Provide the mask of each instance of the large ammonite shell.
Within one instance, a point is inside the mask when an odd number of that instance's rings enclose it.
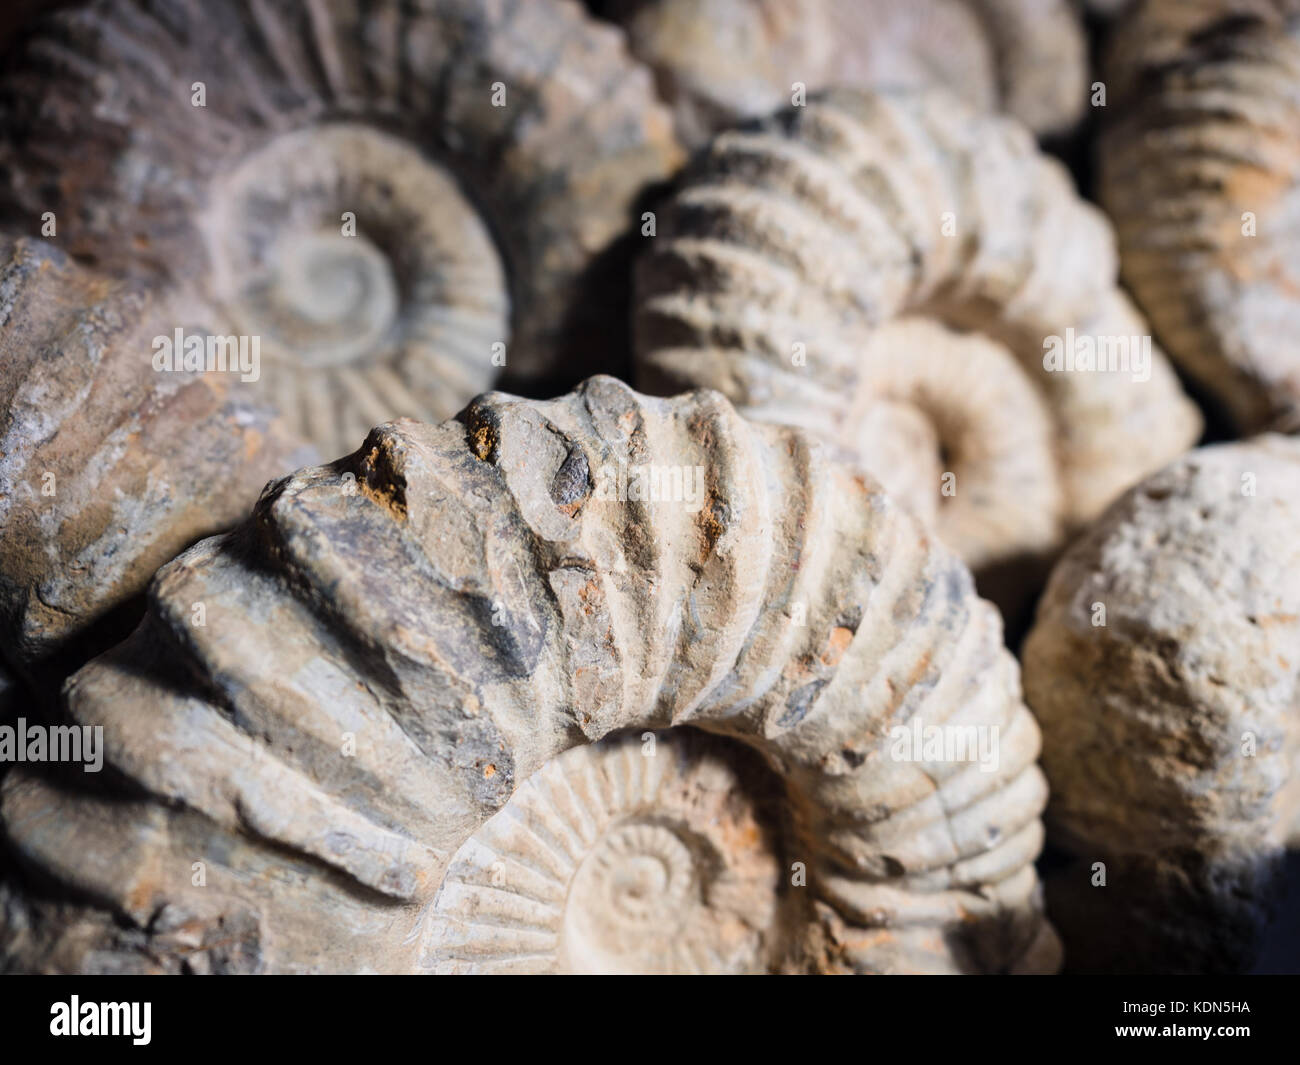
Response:
[[[1113,90],[1099,156],[1099,196],[1114,220],[1119,238],[1123,276],[1171,355],[1205,391],[1221,403],[1241,429],[1300,429],[1300,271],[1300,3],[1288,0],[1159,0],[1140,5],[1117,30],[1107,78]]]
[[[1026,695],[1044,730],[1043,763],[1051,784],[1051,838],[1077,856],[1076,866],[1054,882],[1071,965],[1084,969],[1217,972],[1248,965],[1268,917],[1276,870],[1286,844],[1300,842],[1300,453],[1300,440],[1268,434],[1250,442],[1197,449],[1129,492],[1064,556],[1054,573],[1023,652]]]
[[[53,211],[60,245],[119,274],[155,273],[188,279],[221,311],[221,331],[260,336],[263,393],[326,453],[338,454],[393,415],[449,418],[506,367],[518,380],[550,374],[577,381],[586,351],[619,351],[625,338],[616,242],[631,225],[635,197],[673,171],[679,159],[668,112],[655,101],[649,73],[629,58],[617,30],[591,19],[571,0],[483,3],[478,0],[342,0],[325,5],[283,0],[99,0],[48,19],[0,77],[0,158],[8,213],[36,230]]]
[[[72,264],[61,250],[39,241],[0,239],[0,655],[21,672],[59,668],[55,661],[67,650],[74,661],[86,652],[71,645],[99,621],[109,625],[109,643],[122,638],[123,624],[111,622],[112,611],[143,592],[154,570],[197,539],[230,527],[242,518],[264,484],[290,464],[313,460],[277,420],[232,387],[233,375],[153,371],[153,338],[181,327],[193,335],[205,335],[211,312],[182,294],[111,280]]]
[[[106,758],[131,792],[84,794],[24,771],[4,781],[4,829],[22,861],[90,906],[80,921],[33,895],[11,900],[2,950],[13,969],[210,968],[288,971],[488,968],[765,970],[780,966],[869,972],[1051,970],[1058,960],[1034,873],[1046,790],[1035,762],[1039,739],[993,606],[975,596],[969,571],[869,480],[794,429],[748,424],[716,393],[651,400],[603,377],[556,401],[535,404],[492,393],[439,427],[405,421],[375,430],[350,459],[300,472],[268,489],[247,525],[192,549],[158,573],[145,623],[128,642],[82,669],[67,686],[67,708],[75,722],[102,726]],[[734,763],[669,739],[651,766],[619,739],[575,755],[611,734],[685,727],[715,734],[724,748],[756,751],[777,783],[792,826],[778,844],[758,832],[762,790],[727,792]],[[669,904],[683,924],[670,947],[652,918]],[[790,930],[781,921],[791,909],[814,919]]]
[[[1192,444],[1201,420],[1118,287],[1112,236],[1101,215],[1077,198],[1063,167],[1039,154],[1026,130],[1008,119],[982,116],[944,93],[835,93],[738,131],[720,134],[693,166],[660,222],[638,274],[636,337],[639,379],[648,390],[670,392],[691,385],[717,388],[751,417],[803,426],[854,453],[976,568],[1053,549],[1066,529],[1093,518],[1120,491]],[[1093,343],[1095,365],[1120,367],[1121,342],[1132,369],[1047,371],[1054,342],[1072,351],[1081,337]]]
[[[689,143],[700,144],[712,134],[743,119],[763,116],[789,103],[800,85],[809,93],[831,88],[922,88],[939,84],[984,110],[1007,110],[1039,133],[1059,133],[1076,124],[1084,108],[1087,64],[1085,40],[1077,14],[1067,0],[762,0],[611,0],[596,8],[625,26],[633,52],[654,69],[662,97],[672,106],[680,135]]]

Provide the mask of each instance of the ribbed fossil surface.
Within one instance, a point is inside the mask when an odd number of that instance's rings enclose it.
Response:
[[[1063,167],[1038,153],[1028,132],[1008,119],[981,116],[944,92],[858,94],[836,92],[747,128],[718,135],[689,171],[639,265],[636,331],[639,380],[649,391],[670,392],[689,385],[718,388],[752,418],[801,426],[854,454],[975,567],[1053,549],[1070,528],[1091,519],[1123,489],[1183,451],[1199,434],[1200,420],[1136,312],[1117,287],[1113,237],[1101,214],[1078,199]],[[1133,369],[1047,371],[1044,361],[1054,337],[1064,347],[1076,334],[1093,340],[1099,364],[1120,366],[1122,344]]]
[[[1300,440],[1268,434],[1256,440],[1195,450],[1126,494],[1064,557],[1054,572],[1023,654],[1026,695],[1044,731],[1043,763],[1051,784],[1050,830],[1080,861],[1054,885],[1070,963],[1082,969],[1221,972],[1248,965],[1267,921],[1284,843],[1300,835]],[[1095,886],[1096,862],[1105,863],[1106,886]]]
[[[1101,200],[1116,222],[1124,277],[1173,358],[1247,431],[1269,428],[1300,430],[1300,358],[1295,343],[1300,321],[1300,4],[1285,0],[1158,0],[1140,5],[1118,30],[1107,74],[1114,94],[1099,152]]]
[[[782,903],[783,868],[776,844],[722,743],[687,728],[658,734],[630,733],[564,752],[523,783],[503,810],[495,815],[454,855],[433,907],[427,963],[446,972],[647,972],[668,973],[751,972],[777,966],[787,945],[781,931],[801,915]]]
[[[1086,46],[1078,15],[1065,0],[743,0],[611,0],[596,7],[625,26],[633,52],[655,70],[660,92],[672,107],[681,137],[694,145],[742,119],[762,116],[789,102],[797,84],[814,93],[830,87],[870,89],[942,85],[984,110],[1007,110],[1041,134],[1063,132],[1079,120],[1085,102]]]
[[[287,466],[312,459],[271,414],[232,387],[232,374],[156,373],[152,367],[152,338],[182,325],[200,335],[211,315],[200,303],[179,293],[111,280],[73,264],[62,251],[47,243],[25,240],[0,240],[0,652],[16,668],[33,668],[68,648],[105,614],[143,591],[154,571],[193,541],[232,526],[243,517],[265,483]]]
[[[50,16],[9,62],[0,80],[0,165],[7,177],[2,196],[9,221],[35,234],[46,211],[55,213],[61,246],[121,274],[186,278],[221,311],[219,331],[260,336],[265,368],[257,390],[327,454],[350,449],[372,426],[397,415],[448,418],[506,368],[521,377],[567,374],[623,336],[617,245],[644,185],[665,179],[680,159],[668,113],[654,98],[649,73],[629,58],[617,31],[590,18],[572,1],[352,0],[306,4],[290,0],[96,0]]]
[[[1056,965],[1055,940],[1040,911],[1035,870],[1046,784],[1035,764],[1039,741],[993,606],[975,597],[969,571],[867,478],[794,429],[748,424],[716,393],[652,400],[598,377],[564,398],[539,404],[492,393],[437,427],[403,421],[375,430],[352,457],[292,475],[265,492],[251,520],[231,534],[199,544],[159,572],[141,630],[73,678],[66,705],[75,722],[102,725],[107,759],[131,789],[82,794],[26,771],[4,781],[3,826],[24,863],[84,905],[68,922],[69,901],[22,895],[5,900],[5,964],[36,969],[424,970],[445,968],[760,969],[797,966],[862,972],[1048,970]],[[731,761],[690,745],[693,730],[714,734],[724,749],[755,752],[779,785],[792,827],[757,833],[757,804],[730,785]],[[897,744],[892,727],[997,730],[991,762]],[[776,920],[793,892],[812,921],[791,931]],[[682,934],[669,938],[656,919],[667,892]],[[653,763],[628,748],[665,729]]]

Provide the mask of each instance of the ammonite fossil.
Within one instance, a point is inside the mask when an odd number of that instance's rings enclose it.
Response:
[[[725,742],[688,728],[626,734],[568,750],[543,766],[454,854],[432,909],[429,962],[446,972],[591,972],[626,973],[753,972],[780,966],[791,944],[780,934],[808,918],[791,886],[776,853],[777,845]]]
[[[179,328],[204,338],[210,316],[202,304],[182,294],[109,279],[72,264],[62,251],[38,240],[0,240],[0,655],[23,672],[49,664],[90,628],[144,590],[154,570],[197,539],[230,527],[243,517],[265,483],[291,465],[314,459],[311,451],[294,441],[281,423],[234,388],[237,373],[155,372],[153,339]]]
[[[518,380],[558,375],[576,381],[588,352],[620,350],[620,237],[629,229],[642,188],[671,174],[680,159],[668,112],[655,101],[649,73],[627,55],[618,30],[592,19],[572,0],[484,3],[479,0],[345,0],[324,5],[280,0],[96,0],[50,17],[12,58],[0,82],[0,190],[8,215],[36,234],[52,218],[60,246],[115,273],[184,278],[220,310],[219,331],[259,337],[264,368],[256,389],[327,454],[348,450],[374,425],[397,415],[449,418],[505,369]]]
[[[1119,239],[1123,276],[1169,352],[1242,429],[1300,429],[1300,359],[1295,340],[1300,328],[1297,264],[1300,246],[1300,4],[1285,0],[1157,0],[1139,5],[1116,31],[1107,76],[1112,98],[1099,154],[1099,197],[1114,220]]]
[[[1105,970],[1221,972],[1248,965],[1269,912],[1277,865],[1286,843],[1300,837],[1300,440],[1269,434],[1251,441],[1197,449],[1130,491],[1065,555],[1055,570],[1024,650],[1025,693],[1044,731],[1043,763],[1051,784],[1049,832],[1078,862],[1049,887],[1072,966]]]
[[[1039,739],[993,606],[975,596],[969,571],[867,478],[795,429],[749,424],[714,392],[651,400],[606,377],[554,402],[531,403],[492,393],[438,427],[402,421],[374,430],[356,454],[272,485],[242,528],[197,545],[158,573],[141,630],[71,680],[66,705],[75,723],[102,726],[106,760],[131,790],[86,792],[18,770],[4,781],[3,826],[19,858],[64,895],[9,894],[0,942],[7,967],[45,969],[401,970],[1050,971],[1058,961],[1055,937],[1041,914],[1035,870],[1046,785],[1035,763]],[[765,788],[754,767],[778,787],[790,828],[760,820]]]
[[[1078,199],[1063,168],[1038,153],[1026,129],[1005,118],[982,117],[945,93],[835,93],[716,139],[690,169],[638,268],[636,335],[639,383],[649,391],[668,393],[690,385],[717,388],[755,419],[800,425],[855,453],[894,495],[933,520],[942,537],[976,568],[1054,549],[1065,531],[1092,518],[1123,489],[1191,445],[1201,423],[1139,317],[1116,286],[1113,238],[1101,214]]]
[[[761,117],[789,103],[801,86],[808,94],[836,87],[865,89],[945,87],[984,110],[1006,110],[1040,133],[1060,133],[1077,123],[1084,107],[1087,64],[1085,41],[1077,14],[1065,0],[778,0],[611,0],[595,7],[626,27],[632,51],[654,69],[662,97],[672,106],[681,137],[694,145],[743,119]]]

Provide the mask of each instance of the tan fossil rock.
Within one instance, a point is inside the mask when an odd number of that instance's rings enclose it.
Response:
[[[594,378],[562,399],[538,403],[490,393],[441,426],[402,421],[375,430],[352,457],[290,476],[265,493],[245,526],[196,546],[158,573],[145,622],[130,641],[81,670],[66,689],[72,720],[102,726],[107,760],[132,791],[87,794],[26,771],[4,781],[3,828],[23,867],[62,887],[64,902],[18,892],[5,901],[4,966],[15,969],[430,970],[1051,971],[1059,961],[1055,937],[1040,913],[1035,868],[1046,788],[1035,763],[1039,739],[993,606],[976,597],[969,571],[872,481],[797,430],[745,422],[720,395],[699,391],[670,401],[642,397],[611,378]],[[764,820],[764,791],[728,753],[757,756],[789,824]],[[992,758],[977,760],[941,738],[959,735],[993,736]],[[901,745],[895,727],[941,737],[938,747]],[[85,903],[84,919],[66,920],[67,897]],[[660,733],[653,757],[643,754],[647,731]]]
[[[184,0],[164,7],[141,0],[98,0],[49,17],[9,62],[0,80],[0,165],[8,178],[0,198],[9,217],[34,234],[53,211],[59,245],[117,275],[182,278],[220,310],[219,331],[260,336],[264,371],[254,390],[327,454],[349,449],[374,425],[398,415],[448,418],[506,369],[519,379],[582,377],[588,351],[618,351],[625,335],[626,256],[619,245],[644,186],[665,179],[680,162],[669,114],[655,99],[649,73],[629,56],[617,30],[588,16],[573,0],[486,4],[475,0],[344,0],[324,5],[285,0]]]
[[[672,105],[681,137],[693,145],[742,120],[764,116],[789,102],[796,82],[811,93],[834,87],[869,89],[944,85],[983,110],[1006,109],[1041,133],[1060,133],[1078,121],[1085,101],[1086,47],[1078,16],[1065,0],[818,0],[614,0],[602,9],[626,28],[632,50],[655,70],[661,94]]]
[[[315,458],[279,421],[232,386],[233,374],[157,373],[152,366],[153,338],[181,326],[200,334],[209,315],[201,303],[178,292],[110,279],[73,264],[58,248],[40,241],[3,239],[0,245],[0,653],[16,670],[59,673],[54,661],[67,651],[74,663],[85,651],[73,645],[125,603],[142,594],[155,569],[191,543],[237,523],[265,483],[288,466]],[[126,635],[134,621],[106,635],[112,643]]]
[[[1038,153],[1026,129],[1005,118],[982,116],[944,92],[918,93],[833,93],[744,130],[720,133],[689,169],[638,266],[636,333],[638,380],[647,390],[666,394],[689,385],[717,388],[752,418],[801,426],[855,455],[977,569],[1051,551],[1127,487],[1194,443],[1201,419],[1148,335],[1146,325],[1117,287],[1114,241],[1102,215],[1078,198],[1063,167]],[[1076,333],[1101,345],[1120,339],[1132,357],[1149,355],[1148,370],[1048,372],[1044,361],[1054,337],[1064,347]]]
[[[517,789],[504,809],[489,819],[453,856],[430,914],[429,959],[437,969],[448,972],[555,971],[620,973],[755,972],[777,967],[791,948],[786,929],[800,918],[797,890],[788,886],[776,836],[766,824],[726,743],[689,728],[628,734],[571,749],[551,760]]]
[[[1087,41],[1078,12],[1068,0],[968,0],[992,46],[999,85],[1000,109],[1018,119],[1039,135],[1064,134],[1079,122],[1086,107],[1088,69]]]
[[[1026,696],[1044,731],[1043,763],[1051,784],[1050,832],[1078,861],[1055,887],[1053,913],[1063,924],[1071,964],[1085,968],[1215,972],[1247,965],[1267,916],[1283,843],[1300,835],[1300,440],[1268,434],[1247,442],[1213,446],[1192,452],[1128,492],[1067,552],[1054,571],[1023,653]],[[1106,863],[1106,886],[1092,887],[1094,862]]]
[[[1300,358],[1295,341],[1300,325],[1297,265],[1300,249],[1300,4],[1285,0],[1155,0],[1137,5],[1115,32],[1106,72],[1111,96],[1099,152],[1099,197],[1117,226],[1124,277],[1170,355],[1247,431],[1300,428]]]

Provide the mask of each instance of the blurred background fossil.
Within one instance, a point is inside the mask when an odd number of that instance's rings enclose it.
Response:
[[[476,0],[345,2],[309,6],[290,0],[93,0],[40,21],[10,53],[0,80],[0,210],[16,231],[37,234],[45,212],[54,212],[61,247],[115,276],[184,278],[219,311],[218,332],[260,335],[265,365],[256,392],[326,454],[337,454],[393,415],[448,418],[505,369],[535,389],[578,380],[594,369],[589,359],[625,349],[624,237],[639,193],[672,172],[680,158],[668,113],[655,101],[649,73],[629,57],[617,30],[590,17],[572,0],[487,5]]]
[[[1096,971],[1229,972],[1252,964],[1275,902],[1284,847],[1300,838],[1300,440],[1270,434],[1256,440],[1195,450],[1131,490],[1069,550],[1055,570],[1023,652],[1026,696],[1044,731],[1043,761],[1051,786],[1050,837],[1074,856],[1074,864],[1049,880],[1049,902],[1062,928],[1071,968]],[[1095,884],[1096,861],[1105,864],[1105,887]]]
[[[1005,602],[1035,587],[1013,563],[1048,556],[1126,487],[1195,442],[1202,423],[1157,349],[1150,348],[1149,380],[1125,372],[1047,372],[1045,337],[1072,332],[1138,344],[1148,328],[1117,286],[1113,237],[1102,215],[1078,198],[1063,167],[1039,153],[1027,131],[1011,120],[979,114],[944,92],[862,94],[844,91],[780,113],[760,124],[718,135],[693,163],[663,215],[657,238],[637,269],[636,353],[640,386],[663,395],[691,385],[717,388],[755,419],[803,426],[855,455],[990,582],[985,592]],[[1012,568],[1011,597],[994,591],[998,573]]]
[[[159,572],[146,621],[132,639],[79,672],[67,690],[73,721],[102,726],[107,759],[131,790],[83,795],[20,766],[4,781],[3,828],[25,867],[64,896],[11,895],[0,940],[8,968],[82,970],[220,968],[239,971],[618,968],[630,958],[638,968],[909,972],[1053,971],[1060,957],[1042,913],[1035,866],[1046,787],[1035,764],[1039,740],[994,608],[975,596],[969,572],[870,481],[795,430],[746,423],[720,395],[698,391],[670,401],[643,398],[612,378],[594,378],[568,397],[540,404],[491,393],[440,427],[404,421],[375,431],[352,457],[281,480],[236,532],[201,543]],[[791,828],[775,845],[755,837],[754,808],[728,782],[737,772],[674,732],[688,725],[757,752],[778,781]],[[708,478],[704,504],[615,498],[595,489],[605,465],[703,466]],[[998,729],[993,764],[892,753],[891,727],[913,724]],[[628,913],[654,884],[697,900],[673,909],[685,923],[673,938]],[[623,741],[579,757],[573,751],[623,729],[674,729],[653,767]],[[550,872],[520,868],[546,794],[558,800]],[[68,898],[85,902],[84,918],[68,919]],[[206,604],[206,624],[194,625],[191,603]]]
[[[672,106],[678,129],[685,142],[698,146],[718,131],[789,105],[796,82],[810,94],[832,87],[868,89],[944,86],[982,110],[1007,110],[1040,134],[1062,134],[1078,123],[1086,103],[1087,51],[1079,16],[1066,0],[664,0],[593,0],[593,9],[625,26],[633,52],[654,69],[661,97]]]
[[[1290,0],[1150,0],[1136,6],[1115,33],[1106,69],[1112,97],[1098,151],[1101,201],[1116,222],[1124,277],[1168,352],[1245,433],[1266,428],[1300,431],[1300,113],[1300,4]]]

